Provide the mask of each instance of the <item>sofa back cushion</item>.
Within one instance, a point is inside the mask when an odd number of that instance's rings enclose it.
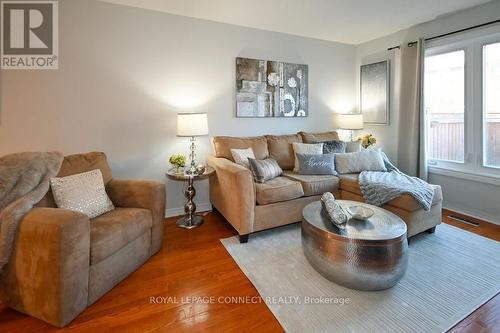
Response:
[[[299,133],[302,137],[303,142],[306,143],[325,142],[323,141],[339,140],[338,132],[334,131],[330,131],[328,132],[311,133],[303,132],[299,132]]]
[[[250,137],[237,137],[221,136],[217,136],[213,138],[213,145],[214,149],[215,157],[228,159],[234,162],[233,155],[232,157],[231,149],[241,149],[252,148],[256,159],[265,159],[269,157],[269,153],[267,145],[267,141],[264,136]]]
[[[268,135],[266,136],[268,147],[270,157],[278,162],[279,166],[284,170],[292,170],[294,167],[295,160],[293,148],[291,143],[302,143],[302,136],[299,134],[292,134],[288,135]]]
[[[81,173],[97,169],[101,171],[105,186],[112,178],[112,173],[107,161],[106,155],[102,152],[88,152],[90,153],[77,154],[65,156],[57,177],[63,177]],[[36,206],[39,207],[56,207],[56,206],[51,189],[48,192]]]

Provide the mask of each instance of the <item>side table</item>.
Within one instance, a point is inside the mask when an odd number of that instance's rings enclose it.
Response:
[[[194,181],[208,178],[212,174],[216,171],[212,168],[208,166],[203,174],[196,174],[176,173],[173,169],[167,172],[166,176],[170,179],[178,181],[188,181],[188,186],[184,193],[186,198],[186,202],[184,207],[185,215],[177,221],[177,226],[180,227],[190,229],[200,226],[203,222],[203,217],[196,214],[196,205],[193,200],[196,194],[196,191],[194,185]]]

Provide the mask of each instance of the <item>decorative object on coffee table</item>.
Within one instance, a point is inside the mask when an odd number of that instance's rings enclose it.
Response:
[[[346,130],[350,130],[350,138],[352,142],[353,140],[353,131],[356,130],[362,129],[364,128],[363,121],[363,115],[361,114],[336,114],[335,118],[336,126],[340,129]]]
[[[351,206],[363,206],[369,208],[375,212],[373,216],[365,221],[349,219],[343,228],[336,227],[327,217],[320,201],[312,202],[303,209],[302,234],[302,246],[305,256],[313,267],[326,278],[338,284],[349,288],[361,290],[378,290],[387,289],[395,285],[402,277],[406,271],[408,260],[407,227],[403,220],[394,214],[381,208],[358,202],[343,200],[336,200],[346,211]]]
[[[196,152],[195,137],[208,135],[208,122],[206,113],[178,113],[177,116],[177,136],[182,137],[190,137],[190,143],[191,141],[190,150],[190,165],[186,172],[188,174],[192,175],[196,174]]]
[[[348,220],[348,217],[341,205],[337,201],[332,193],[327,192],[322,195],[321,200],[322,205],[328,216],[328,217],[337,227],[342,228]]]
[[[195,169],[195,174],[180,173],[182,174],[177,173],[172,170],[167,172],[166,176],[170,179],[178,181],[188,181],[188,186],[185,192],[186,202],[184,207],[185,215],[177,221],[177,226],[180,227],[190,229],[194,228],[203,224],[203,220],[202,216],[196,214],[196,205],[193,200],[196,194],[196,191],[194,185],[194,181],[204,179],[208,177],[216,171],[210,167],[205,167],[204,173],[197,174]]]

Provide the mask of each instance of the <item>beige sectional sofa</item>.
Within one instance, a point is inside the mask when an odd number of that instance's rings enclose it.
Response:
[[[301,221],[304,206],[319,199],[324,192],[330,191],[338,198],[349,200],[364,201],[359,186],[357,173],[337,176],[329,175],[300,175],[292,172],[294,164],[293,142],[301,142],[308,143],[338,139],[338,132],[310,133],[301,132],[296,134],[276,136],[272,135],[252,137],[233,137],[219,136],[213,138],[214,156],[209,157],[208,164],[217,171],[210,179],[210,195],[212,204],[238,232],[241,242],[246,242],[250,233]],[[382,207],[401,217],[408,225],[408,238],[423,231],[434,232],[435,225],[441,224],[442,194],[440,186],[433,185],[435,193],[431,211],[424,211],[410,195],[404,195],[387,203]],[[262,184],[255,183],[250,170],[234,162],[230,150],[234,148],[239,149],[252,147],[257,159],[274,158],[284,171],[283,175]]]

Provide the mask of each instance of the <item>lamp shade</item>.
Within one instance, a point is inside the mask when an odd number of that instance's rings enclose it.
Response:
[[[208,128],[207,113],[178,113],[177,116],[177,136],[185,137],[189,137],[198,136],[208,135]]]
[[[363,129],[363,118],[362,114],[336,114],[336,122],[338,129],[354,130]]]

